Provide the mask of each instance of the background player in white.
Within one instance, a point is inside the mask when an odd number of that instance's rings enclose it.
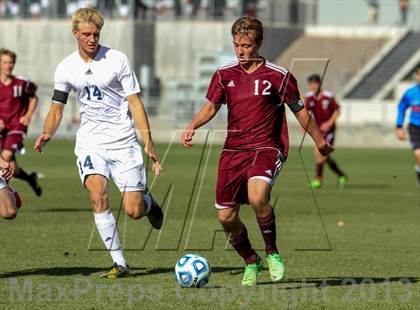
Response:
[[[139,98],[139,85],[127,58],[123,53],[103,46],[99,44],[100,32],[104,22],[101,14],[97,10],[84,8],[76,11],[72,18],[73,35],[78,44],[78,50],[63,60],[57,67],[55,75],[55,88],[50,110],[45,121],[44,130],[35,143],[35,149],[40,152],[42,147],[50,141],[60,124],[64,107],[70,90],[73,89],[80,105],[81,124],[77,134],[75,151],[79,173],[83,184],[90,192],[96,226],[105,245],[113,258],[114,264],[110,271],[101,276],[111,278],[123,277],[129,275],[129,269],[122,251],[115,219],[109,208],[108,197],[108,179],[110,175],[121,192],[124,211],[135,220],[146,215],[154,228],[160,229],[163,219],[163,212],[151,196],[143,193],[146,189],[146,177],[142,153],[136,135],[134,125],[139,129],[145,144],[145,151],[153,162],[152,170],[156,176],[161,170],[152,140],[147,116],[142,102]]]

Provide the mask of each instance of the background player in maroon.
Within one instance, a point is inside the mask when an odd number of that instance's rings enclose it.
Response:
[[[36,94],[37,86],[24,77],[17,77],[13,75],[13,69],[16,62],[16,54],[10,50],[4,49],[0,49],[0,148],[3,159],[10,163],[15,171],[14,176],[27,182],[38,196],[42,195],[42,190],[37,181],[37,175],[34,171],[30,174],[16,164],[15,154],[23,148],[23,141],[33,114],[37,106],[37,99]]]
[[[339,116],[339,107],[332,93],[321,88],[321,76],[314,74],[308,77],[308,85],[310,89],[305,98],[305,107],[313,116],[320,129],[322,135],[329,144],[333,145],[335,137],[336,121]],[[322,186],[323,174],[323,169],[324,163],[327,163],[332,171],[338,175],[338,186],[343,187],[347,184],[348,178],[340,169],[337,164],[330,155],[326,156],[322,155],[316,147],[314,150],[314,154],[316,165],[316,178],[311,183],[311,188],[319,188]]]
[[[272,281],[280,281],[284,275],[284,265],[276,245],[276,228],[274,211],[269,202],[270,193],[275,179],[287,158],[288,150],[288,133],[285,112],[285,105],[289,106],[302,126],[307,129],[322,154],[327,155],[334,150],[322,137],[315,123],[301,102],[296,80],[287,70],[270,63],[258,54],[263,40],[263,26],[256,18],[242,17],[233,24],[231,32],[235,51],[238,61],[217,70],[212,79],[206,96],[207,101],[191,122],[182,135],[183,144],[188,147],[192,146],[192,140],[195,130],[205,124],[215,116],[222,104],[227,104],[228,112],[228,131],[224,148],[220,156],[216,195],[216,206],[218,210],[218,217],[233,247],[244,260],[246,264],[242,285],[247,286],[255,284],[263,266],[262,260],[252,247],[247,234],[247,230],[239,216],[239,208],[241,204],[249,204],[254,211],[265,243],[268,266]]]

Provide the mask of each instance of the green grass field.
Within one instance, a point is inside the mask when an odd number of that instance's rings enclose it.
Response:
[[[205,149],[197,144],[191,151],[176,146],[158,145],[165,171],[158,179],[148,178],[153,193],[164,206],[166,217],[162,232],[152,231],[146,218],[136,221],[126,218],[122,212],[119,219],[119,229],[129,263],[133,269],[133,277],[115,280],[98,279],[98,274],[112,264],[93,225],[93,219],[88,195],[80,183],[73,153],[73,141],[53,141],[41,156],[31,150],[19,160],[23,167],[44,173],[45,178],[40,180],[45,194],[39,199],[33,194],[27,185],[19,181],[12,181],[24,199],[24,205],[14,221],[0,220],[1,269],[0,274],[0,309],[170,309],[174,308],[277,309],[420,309],[420,224],[419,193],[415,183],[412,154],[409,150],[378,149],[338,149],[335,157],[350,177],[349,187],[340,190],[335,187],[336,179],[326,168],[324,188],[315,192],[322,218],[319,214],[296,148],[292,150],[286,165],[277,181],[270,200],[275,203],[279,244],[287,268],[285,281],[278,284],[270,283],[267,269],[263,272],[258,286],[248,289],[240,287],[243,264],[240,258],[229,248],[217,222],[213,205],[217,162],[220,145]],[[180,289],[175,282],[172,273],[176,261],[183,254],[191,251],[201,253],[209,259],[213,269],[208,289]],[[254,216],[248,207],[242,206],[242,219],[247,223],[251,240],[262,255],[263,244]],[[303,155],[310,177],[314,171],[311,149],[303,149]],[[120,201],[117,190],[111,186],[111,207],[117,217]],[[33,142],[27,142],[28,150]]]

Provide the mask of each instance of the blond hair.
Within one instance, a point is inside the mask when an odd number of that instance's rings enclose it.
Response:
[[[252,34],[254,38],[256,43],[259,45],[262,43],[263,39],[263,26],[261,22],[257,19],[253,17],[248,16],[244,16],[236,20],[232,26],[231,31],[232,36],[238,35],[243,36],[248,36],[248,34]]]
[[[82,9],[79,9],[73,14],[72,19],[72,30],[74,31],[78,31],[79,29],[79,25],[81,22],[90,23],[94,24],[100,31],[104,24],[104,20],[103,17],[101,13],[95,9],[89,8],[80,8]]]
[[[6,55],[12,58],[13,63],[16,63],[16,57],[17,59],[16,53],[10,50],[4,48],[0,48],[0,59],[1,57],[1,56]]]

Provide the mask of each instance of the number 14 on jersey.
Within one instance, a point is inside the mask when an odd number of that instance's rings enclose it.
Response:
[[[84,88],[87,94],[87,100],[91,100],[91,97],[95,97],[97,101],[101,101],[103,98],[103,94],[100,90],[96,85],[91,85],[89,86],[85,86]]]

